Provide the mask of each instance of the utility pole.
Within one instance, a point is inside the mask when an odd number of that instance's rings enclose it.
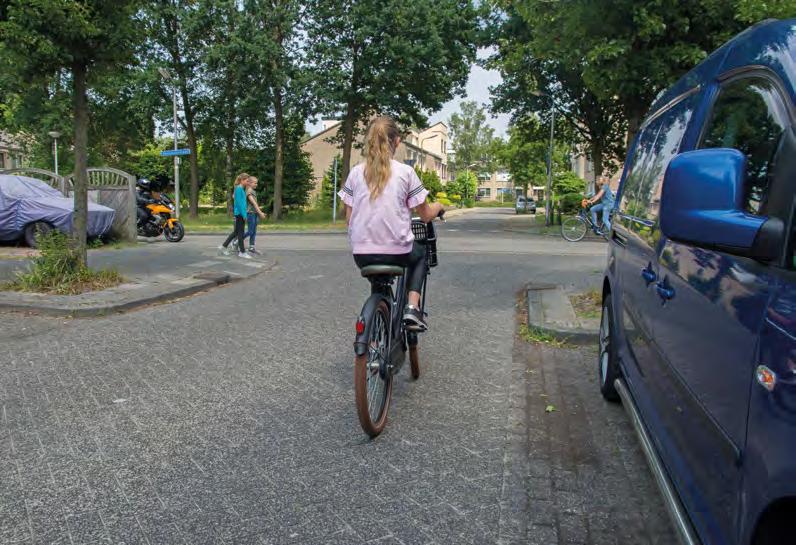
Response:
[[[161,76],[167,81],[172,82],[173,114],[174,151],[178,149],[178,127],[177,104],[177,83],[173,79],[170,73],[167,69],[161,67],[158,70]],[[174,174],[175,196],[175,216],[179,220],[180,212],[179,176],[180,164],[180,156],[174,155]]]
[[[554,124],[555,108],[551,98],[551,105],[550,136],[548,155],[548,171],[546,192],[545,209],[546,214],[545,223],[547,226],[552,225],[551,217],[552,213],[552,161],[554,138]]]
[[[335,156],[333,164],[333,178],[334,182],[333,199],[333,215],[332,222],[335,223],[336,221],[337,199],[337,156]]]

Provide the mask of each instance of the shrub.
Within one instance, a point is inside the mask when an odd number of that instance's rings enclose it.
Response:
[[[568,193],[563,195],[562,195],[559,201],[559,205],[562,213],[567,214],[576,214],[581,208],[581,202],[584,197],[581,193]]]
[[[9,284],[6,288],[22,291],[37,291],[61,294],[73,294],[110,287],[119,283],[124,279],[116,271],[110,270],[93,271],[80,263],[77,251],[71,247],[68,237],[63,233],[57,230],[52,230],[44,234],[37,236],[37,244],[41,253],[39,257],[34,258],[30,272],[18,274],[16,282]]]
[[[464,199],[463,203],[464,207],[469,208],[473,208],[475,205],[475,200],[472,198],[466,198],[468,199]]]
[[[444,206],[452,206],[453,203],[446,197],[438,197],[436,202],[437,202]]]

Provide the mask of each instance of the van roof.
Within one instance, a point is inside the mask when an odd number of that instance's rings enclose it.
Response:
[[[792,101],[796,103],[796,18],[785,20],[766,20],[745,30],[728,41],[711,54],[655,100],[649,112],[651,114],[697,85],[713,80],[722,74],[741,67],[754,65],[768,68],[777,73],[786,86]]]

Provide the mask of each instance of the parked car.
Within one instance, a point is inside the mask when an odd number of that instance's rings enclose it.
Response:
[[[750,28],[721,47],[656,100],[629,149],[615,209],[604,282],[598,375],[603,397],[624,402],[681,537],[702,544],[784,545],[796,542],[796,369],[796,219],[793,214],[796,195],[796,20],[765,22]]]
[[[62,193],[40,180],[28,177],[11,175],[0,175],[0,241],[12,241],[23,239],[30,247],[35,247],[35,234],[56,228],[66,233],[71,233],[74,210],[73,199],[64,197]],[[112,226],[115,213],[113,209],[89,201],[88,207],[87,235],[92,237],[104,235]]]
[[[527,213],[536,214],[536,204],[533,198],[526,198],[522,196],[518,196],[515,202],[515,212],[518,214],[523,213]]]

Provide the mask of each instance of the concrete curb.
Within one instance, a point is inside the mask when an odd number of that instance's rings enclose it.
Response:
[[[128,290],[127,298],[120,300],[116,297],[122,293],[118,288],[101,292],[71,296],[51,296],[40,294],[31,294],[19,292],[0,292],[0,311],[26,312],[50,316],[83,318],[103,316],[132,310],[141,307],[185,297],[225,284],[229,284],[250,278],[271,270],[276,266],[276,261],[270,261],[268,265],[248,276],[236,276],[212,271],[204,272],[172,282],[165,286],[150,285],[158,287],[149,291],[144,283],[134,291],[141,292],[141,296],[130,298]],[[108,301],[86,302],[86,299],[99,297]],[[185,285],[186,280],[196,280],[189,285]]]
[[[563,327],[559,325],[555,325],[546,320],[540,302],[540,292],[547,290],[559,290],[558,286],[550,284],[531,284],[527,286],[526,301],[528,326],[535,328],[545,333],[572,344],[579,345],[595,345],[599,340],[599,331],[574,327]]]

